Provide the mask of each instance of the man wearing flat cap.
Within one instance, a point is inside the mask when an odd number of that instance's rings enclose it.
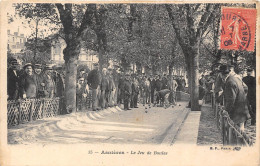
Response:
[[[239,78],[234,75],[230,74],[230,71],[228,66],[227,65],[223,65],[222,69],[221,67],[221,72],[225,81],[224,96],[224,101],[225,109],[229,114],[230,117],[236,125],[238,125],[241,131],[244,131],[244,125],[247,120],[250,119],[250,116],[247,103],[246,95],[243,87],[242,82]]]
[[[33,71],[33,65],[30,63],[26,63],[23,68],[25,72],[25,74],[22,79],[21,82],[21,91],[20,89],[21,96],[23,99],[28,98],[36,98],[37,94],[37,80],[35,75]]]
[[[11,62],[11,66],[7,71],[7,86],[8,100],[15,100],[19,98],[19,82],[18,65],[19,65],[16,59],[13,59]]]
[[[250,114],[252,118],[252,120],[251,124],[254,125],[255,125],[256,121],[256,79],[257,78],[253,77],[253,70],[251,69],[247,69],[247,76],[242,79],[248,87],[248,92],[247,97],[249,105]]]

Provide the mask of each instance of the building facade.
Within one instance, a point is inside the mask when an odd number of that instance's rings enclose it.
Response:
[[[20,34],[18,29],[18,32],[11,33],[11,31],[9,30],[7,30],[8,38],[8,43],[7,47],[10,52],[14,54],[20,53],[25,47],[25,43],[27,40],[27,38],[23,35],[25,34]]]
[[[53,64],[64,64],[64,56],[63,51],[66,47],[66,43],[63,39],[59,38],[52,41],[51,52],[51,60]],[[91,50],[88,50],[81,48],[78,60],[78,64],[82,64],[87,65],[90,70],[94,69],[93,68],[93,64],[98,62],[99,60],[96,52]]]

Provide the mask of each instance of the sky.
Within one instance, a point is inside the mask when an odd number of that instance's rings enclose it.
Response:
[[[28,37],[32,32],[28,25],[23,24],[23,22],[24,20],[18,18],[14,18],[14,21],[12,23],[8,24],[7,30],[8,29],[10,30],[13,35],[14,32],[18,32],[18,29],[20,34],[21,34],[21,33]],[[13,15],[15,14],[15,9],[14,7],[10,7],[8,10],[8,14]]]
[[[31,34],[35,32],[35,24],[37,24],[33,21],[30,22],[30,25],[27,20],[18,16],[14,17],[11,18],[13,18],[13,22],[9,23],[7,29],[9,29],[11,33],[12,34],[19,31],[19,34],[24,34],[26,38],[30,37]],[[58,31],[54,31],[52,32],[51,33],[50,28],[55,26],[52,24],[51,26],[51,24],[47,26],[43,26],[39,25],[38,32],[38,37],[46,37]],[[15,16],[15,7],[10,6],[8,10],[8,15],[13,16]],[[43,23],[46,20],[42,20]]]

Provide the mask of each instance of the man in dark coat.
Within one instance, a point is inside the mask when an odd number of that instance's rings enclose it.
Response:
[[[15,59],[11,61],[11,66],[7,71],[7,86],[8,100],[15,100],[19,98],[19,77],[18,70],[17,72],[18,66],[20,64],[18,64],[16,59]]]
[[[92,91],[92,107],[93,111],[96,111],[97,110],[98,100],[98,94],[97,94],[100,87],[101,79],[101,74],[99,72],[98,67],[98,63],[95,63],[94,65],[94,69],[89,72],[87,79],[87,81]]]
[[[42,77],[43,77],[41,85],[44,86],[44,97],[47,98],[54,98],[56,94],[56,85],[54,80],[53,71],[53,66],[51,64],[47,64],[45,68],[45,70]]]
[[[247,76],[242,79],[245,84],[246,84],[248,88],[248,92],[247,97],[249,105],[250,113],[250,114],[252,118],[252,125],[255,125],[256,121],[256,78],[252,76],[253,72],[252,74],[253,70],[251,69],[247,69]]]
[[[154,98],[155,84],[155,78],[151,75],[150,79],[151,81],[150,80],[151,90],[151,103],[154,103]]]
[[[109,107],[113,107],[115,103],[114,104],[114,99],[116,90],[115,83],[113,75],[113,71],[112,67],[109,67],[107,72],[108,82],[108,105]]]
[[[65,75],[64,75],[62,67],[58,67],[57,67],[55,72],[54,70],[54,79],[56,87],[56,97],[59,97],[60,98],[59,103],[60,103],[59,110],[60,108],[60,113],[62,114],[66,113],[66,109],[64,97],[65,87]]]
[[[100,102],[101,102],[100,106],[101,104],[101,109],[107,108],[108,107],[108,103],[109,89],[108,91],[109,82],[107,74],[107,70],[108,69],[104,68],[102,70],[102,76],[100,88],[101,90]]]
[[[156,90],[155,95],[161,102],[162,106],[166,107],[165,108],[169,107],[169,96],[171,91],[168,89],[163,89],[159,91],[157,91]],[[156,103],[153,104],[156,105]]]
[[[20,92],[21,96],[23,99],[28,98],[36,98],[37,92],[37,82],[35,74],[34,75],[33,70],[32,66],[33,67],[31,63],[28,63],[23,67],[25,71],[25,74],[21,81],[21,87]]]
[[[114,99],[113,104],[114,102],[114,106],[117,106],[118,102],[116,101],[118,101],[119,87],[118,89],[120,76],[119,66],[115,65],[114,64],[114,69],[112,71],[112,75],[114,82],[115,86]]]
[[[45,97],[44,92],[45,87],[41,85],[43,82],[43,78],[44,80],[42,70],[42,65],[40,64],[35,64],[34,66],[34,70],[37,82],[37,98],[40,98]]]
[[[168,84],[168,80],[166,76],[166,75],[165,73],[162,79],[162,89],[169,89]]]
[[[132,90],[132,97],[130,107],[133,108],[138,108],[137,105],[139,90],[139,83],[136,77],[136,75],[133,75]]]
[[[161,90],[163,85],[162,80],[160,75],[157,75],[156,78],[155,85],[155,89],[156,91],[160,91]]]
[[[53,74],[54,74],[54,80],[56,87],[56,97],[60,97],[64,96],[64,92],[65,88],[64,83],[65,85],[64,81],[64,77],[62,71],[62,67],[57,67]]]
[[[123,103],[122,101],[123,99],[123,94],[124,82],[124,78],[121,72],[119,75],[118,86],[117,101],[118,106],[119,105]]]
[[[247,103],[246,96],[241,80],[235,76],[230,74],[230,72],[229,68],[225,65],[224,65],[221,70],[223,77],[225,81],[224,98],[225,103],[224,101],[226,111],[228,112],[230,117],[233,121],[233,122],[239,126],[242,131],[244,130],[244,124],[249,118],[250,120],[250,116]]]
[[[223,104],[223,97],[224,83],[225,85],[224,80],[222,74],[220,71],[222,70],[223,66],[224,65],[220,66],[220,70],[218,71],[217,72],[216,78],[214,84],[214,91],[217,105],[219,102],[222,106]]]
[[[132,92],[132,85],[130,80],[130,76],[131,75],[127,74],[126,73],[125,78],[123,89],[124,103],[124,110],[131,110],[129,107],[129,103],[131,98]]]
[[[162,88],[162,83],[161,76],[157,74],[155,78],[155,91],[157,91],[157,92],[161,90]],[[160,100],[158,97],[154,98],[154,101],[155,99],[158,104]]]

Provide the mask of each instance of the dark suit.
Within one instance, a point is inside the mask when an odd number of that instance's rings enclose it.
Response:
[[[156,83],[155,79],[152,79],[150,83],[151,87],[151,102],[154,103],[154,95],[155,85],[155,81]]]
[[[8,96],[8,100],[14,100],[18,99],[19,95],[18,93],[19,91],[19,78],[17,70],[15,75],[13,68],[12,70],[10,67],[7,72],[7,91],[9,98]]]
[[[21,91],[21,97],[23,97],[23,94],[26,94],[26,98],[36,98],[37,92],[37,80],[35,75],[34,74],[32,75],[28,75],[26,74],[22,79],[21,84],[21,88],[20,93]]]
[[[255,77],[251,76],[247,76],[243,78],[244,83],[248,86],[248,92],[247,97],[249,105],[251,109],[250,114],[252,118],[252,124],[255,124],[256,120],[256,81]]]
[[[95,70],[91,70],[88,75],[87,80],[88,83],[92,91],[92,109],[95,110],[96,110],[98,103],[98,87],[100,86],[101,80],[101,75],[97,69],[93,69]]]
[[[216,98],[216,102],[220,103],[222,106],[223,102],[223,95],[220,95],[219,92],[223,91],[224,83],[224,81],[221,75],[219,74],[218,74],[215,81],[214,86],[215,86],[214,91]]]
[[[250,118],[247,102],[246,97],[242,83],[242,80],[234,76],[229,76],[226,80],[224,92],[225,106],[226,110],[229,114],[231,119],[233,120],[235,124],[243,123],[244,122],[248,119]]]
[[[162,80],[162,89],[169,89],[168,85],[168,81],[166,77],[163,77]]]
[[[130,80],[125,80],[124,83],[123,91],[124,99],[124,109],[129,109],[129,103],[131,98],[132,92],[132,84]]]
[[[10,67],[7,71],[7,88],[8,100],[14,100],[18,99],[19,95],[18,93],[19,91],[19,78],[17,70],[15,75],[13,68],[12,70]]]

